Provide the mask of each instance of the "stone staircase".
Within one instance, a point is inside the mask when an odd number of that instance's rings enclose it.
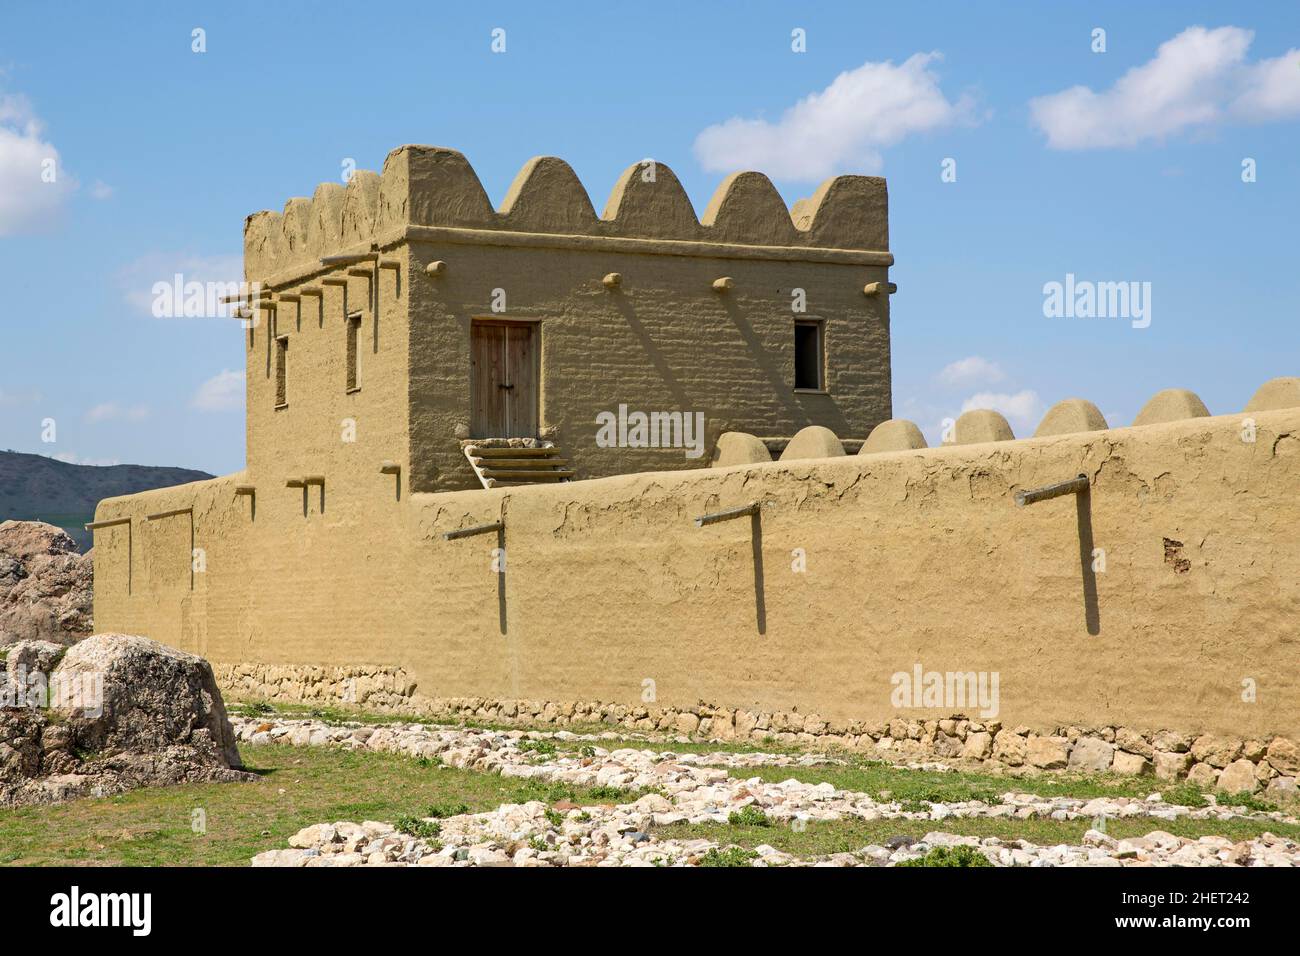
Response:
[[[562,457],[562,451],[551,442],[532,442],[525,445],[526,440],[512,439],[488,440],[464,442],[463,451],[484,488],[508,487],[566,482],[574,477],[575,472],[569,468],[570,461]]]

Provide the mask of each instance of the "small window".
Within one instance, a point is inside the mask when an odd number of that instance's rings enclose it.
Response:
[[[795,388],[803,390],[824,390],[823,373],[823,324],[818,321],[795,321]]]
[[[347,374],[346,387],[348,391],[354,391],[359,388],[358,361],[359,356],[358,341],[362,318],[360,314],[348,316],[346,320],[346,362]]]
[[[276,338],[276,408],[287,406],[287,361],[288,339],[287,335]]]

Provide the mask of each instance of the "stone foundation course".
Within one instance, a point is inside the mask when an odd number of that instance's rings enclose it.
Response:
[[[352,666],[331,667],[245,664],[217,668],[218,679],[232,699],[352,707],[362,710],[452,721],[470,721],[503,726],[560,728],[597,726],[705,740],[738,741],[824,749],[841,748],[891,759],[960,761],[968,765],[1011,774],[1044,771],[1106,772],[1190,783],[1227,792],[1295,796],[1300,768],[1300,745],[1282,735],[1251,739],[1168,730],[1146,731],[1111,726],[1087,728],[1068,726],[1039,729],[971,719],[958,714],[938,720],[903,717],[881,722],[827,720],[816,714],[755,711],[705,704],[684,708],[583,701],[498,700],[478,697],[430,698],[419,695],[409,674],[401,668]]]

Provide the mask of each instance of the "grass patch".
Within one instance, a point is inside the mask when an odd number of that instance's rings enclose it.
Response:
[[[829,783],[837,789],[864,792],[876,799],[899,801],[906,809],[924,810],[930,802],[954,803],[978,800],[987,803],[999,803],[1002,794],[1013,790],[1045,797],[1070,797],[1082,799],[1123,797],[1143,799],[1151,793],[1160,791],[1166,802],[1196,808],[1209,805],[1203,793],[1192,785],[1106,774],[1081,775],[1068,773],[1015,777],[964,771],[945,772],[904,769],[881,761],[851,760],[845,764],[828,764],[809,767],[771,766],[727,769],[730,776],[740,779],[758,778],[770,784],[793,778],[807,784]],[[1233,795],[1217,794],[1219,804],[1257,810],[1275,810],[1279,808],[1246,794]]]
[[[545,739],[521,739],[518,744],[519,750],[525,753],[530,753],[541,759],[550,759],[556,756],[556,746],[552,741]]]
[[[781,755],[798,755],[815,752],[777,743],[769,738],[762,742],[746,742],[728,741],[713,742],[699,741],[679,742],[671,740],[650,740],[619,737],[599,740],[597,746],[607,751],[626,749],[646,750],[684,754],[725,753],[763,753]],[[595,756],[595,748],[585,741],[555,740],[555,747],[561,751],[579,752],[582,756]],[[606,733],[616,728],[603,726],[592,733]]]
[[[735,846],[729,846],[724,848],[711,848],[699,858],[698,865],[704,867],[748,867],[759,856],[756,852]]]
[[[703,839],[750,848],[766,844],[796,856],[805,857],[855,852],[869,845],[883,845],[892,837],[922,838],[928,832],[938,831],[981,838],[994,837],[1007,841],[1021,839],[1043,846],[1062,844],[1078,845],[1093,821],[1086,819],[1059,821],[1047,819],[1011,820],[1000,818],[948,818],[942,821],[918,820],[873,820],[806,821],[798,831],[787,824],[770,821],[770,825],[682,824],[652,828],[656,839]],[[1139,837],[1159,829],[1190,840],[1209,835],[1223,836],[1236,842],[1269,832],[1295,840],[1300,838],[1300,825],[1244,820],[1185,820],[1169,821],[1137,818],[1107,820],[1106,833],[1116,839]]]
[[[833,748],[824,752],[845,762],[804,766],[774,766],[727,769],[731,777],[777,782],[793,778],[806,783],[830,783],[838,789],[869,793],[875,799],[891,799],[921,811],[928,802],[961,802],[975,800],[996,804],[1003,793],[1013,790],[1045,797],[1104,798],[1122,797],[1141,798],[1159,791],[1168,803],[1196,808],[1208,805],[1204,792],[1189,784],[1107,774],[1048,773],[1021,777],[971,771],[942,772],[910,770]],[[451,727],[508,731],[567,731],[577,734],[601,735],[617,729],[614,725],[587,724],[564,727],[529,727],[470,720],[435,719],[419,714],[382,714],[344,708],[253,701],[232,704],[230,713],[250,717],[315,718],[334,723],[349,722],[367,724],[418,723],[434,727]],[[687,754],[718,753],[768,753],[793,756],[811,752],[797,746],[783,745],[768,737],[760,742],[676,742],[616,737],[597,741],[606,752],[625,748]],[[594,758],[597,748],[588,740],[521,740],[520,749],[534,754],[540,759],[568,753]],[[1281,806],[1251,794],[1216,794],[1218,804],[1248,811],[1300,813],[1300,801],[1285,800]]]
[[[959,846],[955,847],[937,847],[931,850],[924,856],[918,859],[900,862],[897,866],[906,867],[990,867],[994,865],[983,854],[969,846]]]
[[[772,825],[766,813],[758,805],[750,804],[737,811],[730,812],[728,820],[728,824],[732,826],[751,827],[768,827]]]
[[[394,822],[395,828],[400,832],[423,840],[430,841],[436,840],[441,834],[441,823],[436,820],[428,820],[412,816],[400,816]]]
[[[596,723],[548,727],[531,727],[506,723],[457,718],[439,717],[411,712],[382,713],[332,705],[314,705],[253,700],[228,703],[227,708],[230,716],[279,718],[287,720],[314,719],[333,724],[387,725],[392,724],[419,724],[431,727],[475,729],[508,732],[512,731],[553,733],[562,730],[577,734],[597,734],[611,732],[613,726]],[[637,746],[645,746],[645,741],[639,741]]]
[[[111,797],[85,799],[49,806],[0,808],[0,863],[23,865],[245,865],[258,852],[286,847],[288,837],[306,826],[324,822],[376,820],[392,823],[403,817],[416,818],[424,808],[484,813],[506,803],[569,801],[580,806],[636,799],[639,791],[581,788],[514,780],[493,774],[425,766],[407,756],[326,747],[244,746],[240,752],[258,779],[249,783],[197,784],[167,788],[146,788]],[[198,834],[191,828],[195,810],[202,810],[207,830]]]
[[[551,733],[563,731],[575,734],[596,736],[627,730],[620,725],[599,723],[579,723],[562,726],[524,725],[467,719],[450,718],[403,712],[383,713],[330,705],[313,705],[257,701],[228,702],[228,711],[231,716],[291,719],[316,719],[338,724],[353,723],[368,725],[403,724],[420,724],[435,727]],[[760,742],[682,742],[614,737],[598,741],[599,746],[608,751],[627,748],[684,753],[765,753],[797,755],[807,752],[801,748],[777,743],[772,737]],[[576,752],[585,757],[595,757],[595,747],[588,741],[564,740],[545,740],[559,752]],[[669,736],[672,731],[655,731],[658,735]]]

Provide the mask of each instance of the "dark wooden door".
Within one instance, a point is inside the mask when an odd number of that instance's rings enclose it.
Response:
[[[536,437],[538,418],[536,331],[532,323],[476,322],[471,325],[471,437],[482,438]]]

